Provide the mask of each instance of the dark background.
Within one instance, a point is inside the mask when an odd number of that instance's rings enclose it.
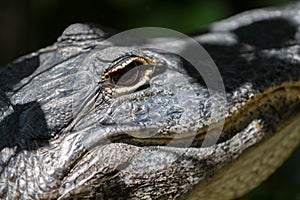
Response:
[[[78,22],[92,22],[121,31],[132,28],[150,26],[169,28],[185,33],[195,32],[211,22],[219,20],[240,12],[251,9],[269,6],[276,6],[285,4],[289,0],[249,0],[245,1],[237,0],[207,0],[203,1],[191,0],[116,0],[94,1],[87,0],[83,1],[73,0],[11,0],[7,1],[0,1],[0,67],[18,57],[54,43],[56,39],[68,25]],[[255,200],[259,199],[270,200],[279,200],[286,199],[293,200],[300,199],[300,162],[298,162],[300,153],[299,149],[281,169],[277,172],[266,182],[242,199],[243,200]]]
[[[0,0],[0,66],[20,56],[46,46],[52,44],[67,26],[76,22],[93,22],[104,26],[113,28],[120,31],[138,27],[151,26],[161,27],[173,29],[185,33],[189,33],[199,29],[204,25],[217,20],[228,17],[234,14],[245,10],[267,6],[274,6],[283,4],[289,0],[249,0],[245,1],[237,0],[156,0],[106,0],[102,1],[90,0],[85,0],[81,1],[75,0]]]

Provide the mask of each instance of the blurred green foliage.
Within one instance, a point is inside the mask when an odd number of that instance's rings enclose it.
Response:
[[[132,28],[149,26],[164,27],[187,33],[193,32],[210,23],[230,16],[245,10],[269,6],[277,6],[290,2],[287,0],[248,0],[244,1],[238,0],[184,0],[109,0],[102,1],[92,0],[81,1],[77,0],[10,0],[10,1],[0,1],[0,65],[3,65],[15,58],[53,43],[56,39],[68,25],[77,22],[92,22],[121,31]],[[298,160],[300,153],[300,148],[292,158],[276,173],[266,182],[249,194],[239,200],[255,200],[259,199],[270,200],[279,200],[286,199],[293,200],[300,199],[300,163]]]
[[[13,59],[30,52],[53,43],[56,39],[67,26],[76,22],[92,22],[116,29],[120,31],[138,27],[152,26],[169,28],[186,33],[192,32],[209,23],[227,17],[231,15],[245,10],[267,6],[276,6],[288,2],[288,0],[248,0],[244,1],[236,0],[205,0],[139,0],[88,0],[84,1],[74,0],[21,0],[12,0],[8,1],[0,1],[0,25],[1,29],[0,34],[0,65],[7,63]]]

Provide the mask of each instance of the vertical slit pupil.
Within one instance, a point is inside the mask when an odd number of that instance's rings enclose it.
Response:
[[[143,63],[139,61],[134,61],[132,62],[124,67],[125,68],[120,69],[115,72],[111,73],[111,78],[114,83],[117,83],[122,76],[135,67],[141,65],[143,65]]]

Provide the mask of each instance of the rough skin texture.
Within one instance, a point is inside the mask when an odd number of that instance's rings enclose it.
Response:
[[[223,21],[213,24],[200,34],[193,37],[209,52],[219,69],[225,84],[227,104],[219,106],[226,110],[226,123],[218,144],[202,147],[200,138],[189,147],[166,146],[166,142],[159,139],[147,140],[140,139],[141,135],[146,136],[154,131],[160,136],[167,136],[202,132],[210,120],[209,104],[212,99],[206,86],[201,78],[190,71],[189,65],[179,57],[170,53],[146,49],[135,51],[130,47],[120,47],[105,39],[110,35],[90,25],[76,24],[69,26],[53,45],[22,57],[0,70],[0,199],[67,199],[72,198],[95,199],[178,199],[182,198],[231,199],[243,195],[269,176],[288,156],[299,143],[300,137],[299,131],[300,95],[300,61],[299,52],[300,2],[282,8],[264,9],[246,12]],[[128,58],[148,59],[166,65],[167,69],[155,76],[142,88],[128,93],[114,94],[116,86],[102,81],[103,75],[120,61]],[[187,98],[174,99],[174,95]]]

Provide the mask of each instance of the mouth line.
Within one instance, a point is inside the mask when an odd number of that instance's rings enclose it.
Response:
[[[229,113],[225,118],[225,123],[219,139],[217,143],[221,143],[231,138],[238,133],[242,131],[253,121],[257,119],[262,119],[267,125],[264,131],[271,134],[275,133],[283,127],[287,121],[300,111],[300,81],[294,82],[286,82],[280,85],[273,87],[271,87],[260,93],[255,94],[254,96],[243,103],[233,112]],[[175,146],[179,147],[183,144],[184,148],[186,140],[193,140],[190,146],[195,147],[200,147],[206,137],[211,135],[207,135],[208,125],[198,130],[196,134],[179,134],[183,136],[178,137],[178,133],[171,133],[160,135],[156,135],[149,137],[140,137],[137,135],[133,136],[125,133],[112,134],[108,139],[112,142],[115,143],[119,142],[131,144],[139,146],[155,146],[153,145],[165,146],[172,142]],[[285,109],[285,113],[282,109],[289,107],[289,109]],[[235,107],[229,105],[229,109]]]

